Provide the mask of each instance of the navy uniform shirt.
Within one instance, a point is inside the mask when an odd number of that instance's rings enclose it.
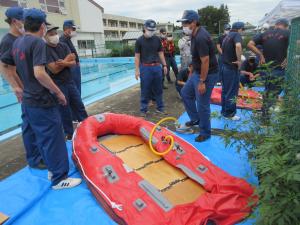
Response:
[[[46,52],[47,64],[55,62],[59,60],[60,59],[65,59],[65,57],[71,53],[71,52],[68,46],[65,44],[61,42],[59,43],[58,43],[56,47],[54,47],[47,45],[46,50]],[[54,81],[54,82],[58,84],[62,84],[67,82],[71,80],[71,72],[69,67],[65,67],[62,71],[57,74],[53,74],[48,68],[47,71],[48,73]]]
[[[135,53],[140,53],[140,59],[141,63],[149,64],[152,63],[160,63],[159,52],[162,52],[163,50],[160,38],[156,36],[155,35],[150,38],[146,38],[143,34],[142,36],[138,38],[135,44]]]
[[[71,51],[71,53],[74,53],[76,57],[76,63],[79,63],[79,57],[77,52],[71,40],[71,38],[67,37],[64,35],[63,34],[60,38],[60,42],[62,42],[66,44],[69,48]]]
[[[209,56],[209,69],[208,74],[217,72],[218,70],[218,65],[213,42],[209,33],[202,27],[200,27],[197,32],[195,36],[192,36],[191,41],[191,50],[192,58],[193,70],[198,73],[200,73],[201,69],[201,63],[200,58],[202,57]]]
[[[248,60],[246,60],[242,63],[241,67],[241,71],[245,71],[253,73],[257,70],[258,66],[258,64],[259,63],[255,62],[251,65]]]
[[[14,63],[10,61],[6,62],[5,63],[5,59],[9,58],[10,57],[6,57],[5,54],[10,54],[12,49],[13,44],[17,38],[17,37],[11,34],[12,33],[7,33],[2,39],[0,45],[0,59],[1,61],[2,59],[3,63],[10,65]],[[3,58],[4,60],[3,62],[2,58]]]
[[[222,45],[223,41],[227,35],[225,34],[224,34],[218,37],[218,43],[222,49]]]
[[[236,44],[238,43],[242,44],[242,38],[240,33],[236,32],[230,32],[225,38],[223,41],[222,45],[223,55],[222,53],[223,59],[223,63],[227,65],[233,66],[233,67],[237,68],[237,65],[232,63],[237,61],[236,48]]]
[[[287,56],[287,52],[289,43],[289,36],[290,34],[288,30],[276,29],[270,29],[265,32],[254,37],[253,40],[254,41],[256,45],[262,45],[263,53],[264,56],[267,63],[271,61],[274,61],[274,66],[280,66],[281,64]]]
[[[14,43],[10,54],[5,54],[2,61],[6,63],[9,62],[9,65],[15,65],[17,71],[21,78],[23,82],[24,87],[23,100],[23,104],[34,107],[51,107],[57,104],[55,96],[52,95],[49,90],[42,86],[39,82],[34,75],[34,66],[46,65],[46,44],[42,39],[35,36],[29,35],[25,35],[18,38]]]

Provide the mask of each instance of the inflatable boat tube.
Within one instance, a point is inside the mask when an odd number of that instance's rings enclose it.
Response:
[[[172,136],[174,141],[172,150],[162,156],[155,154],[149,149],[148,142],[154,124],[143,119],[126,115],[106,113],[89,117],[77,127],[73,139],[73,158],[80,172],[97,200],[111,217],[120,225],[204,225],[209,221],[219,225],[230,225],[241,221],[251,213],[252,208],[249,203],[257,200],[254,194],[254,188],[243,179],[234,177],[224,171],[213,164],[193,146],[165,128],[158,126],[152,137],[152,144],[157,152],[163,152],[170,146],[170,142],[164,141],[166,136]]]
[[[259,93],[250,89],[243,89],[245,90],[240,89],[239,92],[237,99],[237,107],[241,109],[256,110],[261,110],[262,106],[262,95]],[[215,87],[212,92],[211,99],[211,103],[214,104],[221,105],[221,101],[222,89],[221,87]]]

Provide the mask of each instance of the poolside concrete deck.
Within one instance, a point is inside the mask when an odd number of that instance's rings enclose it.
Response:
[[[88,106],[87,109],[89,115],[100,114],[98,113],[109,112],[120,113],[138,116],[139,112],[140,87],[138,85],[101,100],[95,103]],[[21,134],[11,139],[0,143],[0,180],[4,179],[22,168],[26,166],[25,154]],[[183,113],[184,109],[183,105],[181,101],[178,97],[174,84],[170,84],[169,89],[165,90],[164,95],[165,106],[169,116],[179,117]],[[146,119],[154,122],[158,122],[161,118],[166,117],[159,115],[155,114],[155,108],[153,105],[150,109],[150,115]]]

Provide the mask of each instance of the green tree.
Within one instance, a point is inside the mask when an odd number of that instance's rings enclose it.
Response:
[[[219,8],[217,8],[213,6],[208,6],[204,8],[198,10],[198,14],[200,15],[200,21],[201,25],[205,26],[208,31],[212,34],[219,34],[219,32],[222,32],[224,24],[226,24],[230,22],[229,10],[228,9],[227,5],[222,4]]]

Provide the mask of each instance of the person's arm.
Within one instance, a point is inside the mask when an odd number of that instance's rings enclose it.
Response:
[[[178,48],[182,51],[184,49],[185,45],[184,40],[180,39],[178,42]]]
[[[140,76],[140,67],[139,69],[140,65],[140,53],[135,53],[135,76],[136,80],[138,80]]]
[[[47,64],[47,70],[48,68],[51,72],[51,73],[55,75],[61,72],[65,67],[61,65],[59,65],[55,62],[52,62]]]
[[[242,63],[241,59],[242,53],[242,45],[241,43],[237,43],[235,44],[235,48],[237,59],[237,61],[236,62],[232,62],[232,63],[237,65],[239,70],[241,67],[241,63]]]
[[[208,40],[204,38],[198,38],[200,39],[196,40],[196,46],[198,53],[200,57],[199,59],[201,64],[200,79],[200,81],[198,86],[198,90],[202,96],[206,91],[206,85],[205,81],[206,81],[209,69],[209,47]]]
[[[265,59],[263,54],[256,46],[260,44],[262,44],[263,40],[263,34],[259,34],[255,36],[254,36],[252,40],[251,39],[247,45],[248,48],[258,56],[259,56],[260,60],[260,64],[265,64]]]
[[[220,55],[222,55],[222,49],[220,44],[218,42],[217,46],[217,50]]]
[[[164,75],[166,75],[168,71],[167,70],[166,59],[165,61],[164,53],[165,52],[161,51],[157,54],[159,54],[159,57],[161,62],[163,66]]]
[[[16,72],[16,70],[15,66],[13,66],[0,62],[0,73],[3,74],[4,79],[9,83],[13,90],[17,98],[18,102],[22,102],[23,92],[23,88],[24,90],[23,84]]]
[[[265,63],[265,59],[263,54],[256,46],[255,42],[252,40],[251,39],[247,45],[248,48],[257,55],[259,56],[260,60],[260,64],[264,64]]]
[[[178,80],[177,83],[178,85],[182,86],[186,85],[184,84],[186,83],[180,80]]]
[[[40,84],[49,90],[56,95],[58,99],[60,104],[65,105],[67,104],[65,97],[61,91],[55,84],[45,70],[45,66],[43,65],[37,65],[39,66],[34,66],[34,74],[35,78],[39,81]]]

